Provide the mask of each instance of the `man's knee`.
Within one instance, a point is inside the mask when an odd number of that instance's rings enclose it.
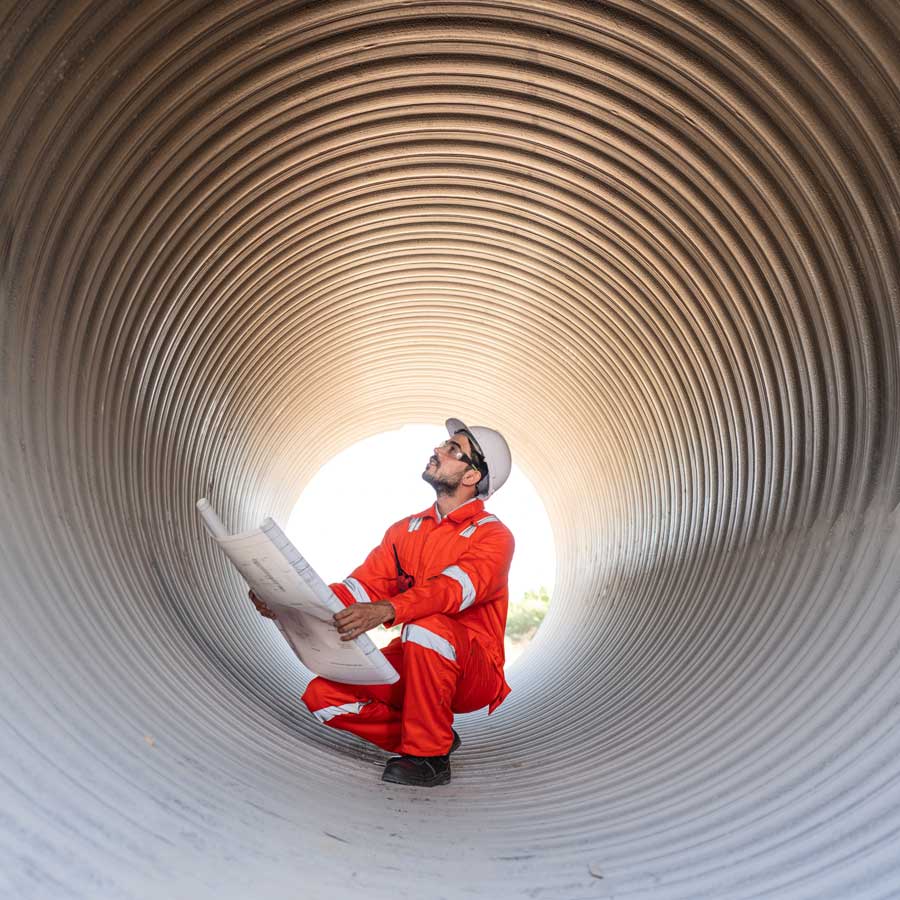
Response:
[[[439,613],[435,613],[411,621],[406,625],[416,625],[432,632],[443,636],[450,637],[454,632],[454,623],[452,617]]]
[[[310,681],[302,695],[301,700],[311,712],[323,705],[329,705],[324,702],[323,693],[323,678],[317,677]]]
[[[335,724],[331,721],[339,716],[344,716],[349,714],[358,715],[370,701],[356,696],[343,685],[333,682],[321,677],[316,677],[310,682],[301,698],[310,712],[321,724]]]
[[[317,710],[329,707],[341,705],[356,698],[352,696],[346,687],[322,677],[315,677],[309,683],[301,698],[309,711],[315,714]]]
[[[450,617],[442,614],[432,614],[408,623],[402,629],[401,638],[405,648],[410,644],[432,650],[441,656],[454,662],[458,662],[459,657],[464,648],[459,629]]]

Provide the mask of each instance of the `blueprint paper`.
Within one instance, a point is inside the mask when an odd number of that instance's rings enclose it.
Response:
[[[331,617],[345,607],[292,544],[272,519],[266,519],[258,529],[231,536],[207,500],[200,500],[196,506],[210,534],[253,591],[276,614],[279,630],[302,663],[317,675],[347,684],[388,684],[398,681],[400,676],[367,635],[342,642]]]

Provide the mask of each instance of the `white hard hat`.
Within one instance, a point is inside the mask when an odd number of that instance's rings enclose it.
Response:
[[[477,496],[482,499],[487,499],[506,482],[511,470],[511,453],[507,442],[498,431],[482,426],[467,427],[460,419],[450,418],[445,423],[450,437],[461,430],[473,439],[476,447],[483,457],[489,473],[477,484]]]

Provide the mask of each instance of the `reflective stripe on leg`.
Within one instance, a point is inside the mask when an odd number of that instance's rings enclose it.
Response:
[[[456,651],[453,645],[445,638],[421,626],[414,624],[406,624],[402,631],[402,639],[404,643],[411,642],[435,651],[440,655],[456,663]]]
[[[323,724],[336,716],[347,714],[357,714],[371,701],[362,701],[344,704],[339,706],[331,706],[313,711],[313,715]]]

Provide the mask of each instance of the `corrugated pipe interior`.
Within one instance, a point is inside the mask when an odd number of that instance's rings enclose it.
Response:
[[[884,898],[900,896],[900,454],[900,153],[900,6],[893,0],[558,0],[410,2],[405,0],[102,2],[5,2],[0,17],[0,450],[2,538],[0,549],[0,894],[5,898],[652,898]],[[381,753],[323,728],[301,707],[299,669],[271,623],[259,617],[199,523],[193,503],[207,495],[233,531],[286,515],[316,469],[357,439],[410,422],[441,422],[447,414],[499,428],[544,498],[559,553],[555,603],[533,646],[511,671],[513,695],[495,715],[462,718],[452,784],[429,792],[381,784]]]

